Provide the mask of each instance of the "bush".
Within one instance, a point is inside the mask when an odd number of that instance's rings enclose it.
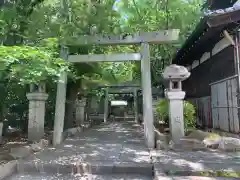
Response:
[[[192,104],[188,101],[184,101],[184,122],[185,130],[187,130],[189,128],[195,127],[196,124],[195,109],[194,105]],[[163,122],[168,125],[169,125],[169,101],[165,99],[166,100],[161,100],[161,101],[157,106],[157,111],[158,115]]]

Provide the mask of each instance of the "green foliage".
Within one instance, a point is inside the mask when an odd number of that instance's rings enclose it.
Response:
[[[25,84],[36,83],[46,80],[51,83],[57,79],[62,71],[67,70],[78,84],[80,80],[83,87],[86,91],[97,84],[115,84],[134,79],[140,79],[140,63],[125,62],[123,63],[83,63],[76,65],[70,65],[59,58],[59,47],[58,39],[62,41],[78,35],[89,34],[111,34],[134,33],[140,31],[157,31],[168,28],[179,28],[181,31],[179,45],[151,45],[152,69],[152,81],[154,85],[162,82],[161,73],[164,66],[170,64],[173,56],[176,51],[190,33],[200,17],[199,11],[202,0],[188,0],[184,1],[180,0],[171,1],[159,0],[134,0],[130,1],[124,0],[117,1],[109,0],[96,1],[82,0],[76,0],[72,1],[66,0],[12,0],[3,2],[5,3],[0,10],[0,43],[4,45],[13,45],[11,46],[0,46],[0,81],[3,81],[1,90],[6,95],[8,91],[5,87],[12,89],[10,97],[5,99],[2,95],[0,106],[4,106],[8,107],[9,103],[21,102],[26,100],[25,93],[25,86],[21,86],[18,93],[17,83]],[[109,46],[107,47],[74,47],[79,54],[96,53],[135,52],[140,51],[138,46]],[[119,10],[113,10],[114,5]],[[55,101],[52,100],[51,109]],[[102,94],[100,90],[95,93]],[[55,92],[55,87],[50,90]],[[16,97],[12,97],[14,93]],[[10,99],[13,98],[14,102]]]
[[[195,26],[199,19],[201,6],[204,1],[198,0],[185,1],[179,0],[172,1],[158,0],[137,0],[129,1],[123,0],[117,1],[107,0],[99,1],[77,0],[72,1],[64,0],[59,1],[55,0],[38,0],[14,3],[17,0],[13,0],[11,4],[8,8],[3,8],[0,14],[0,37],[3,42],[10,39],[8,36],[18,36],[22,37],[26,40],[35,42],[36,40],[43,39],[50,37],[55,37],[63,41],[72,37],[83,34],[110,34],[133,33],[140,31],[159,31],[160,29],[175,28],[179,28],[181,31],[179,44],[175,45],[151,45],[152,67],[152,81],[154,85],[162,83],[161,73],[165,66],[171,63],[171,60],[176,51],[188,36]],[[119,78],[112,78],[111,74],[116,74],[122,81],[129,78],[140,79],[140,63],[129,63],[124,63],[124,68],[119,68],[119,71],[115,71],[116,63],[111,63],[112,70],[103,71],[104,77],[109,78],[114,81]],[[124,52],[129,52],[138,51],[138,47],[134,46],[122,47],[118,46],[116,47],[103,47],[101,53]]]
[[[57,80],[60,75],[61,71],[68,71],[68,65],[63,59],[57,58],[54,51],[53,52],[43,47],[19,46],[0,46],[0,68],[1,66],[0,73],[3,74],[7,71],[6,75],[3,79],[8,79],[19,82],[22,84],[38,83],[46,80],[51,77],[53,80]]]
[[[151,49],[152,77],[152,83],[158,85],[162,83],[162,79],[161,75],[163,70],[167,65],[171,64],[172,59],[175,54],[195,27],[198,22],[200,18],[201,13],[200,12],[203,1],[201,0],[176,0],[172,1],[168,0],[133,0],[129,1],[125,0],[119,0],[121,1],[116,1],[115,5],[121,15],[121,31],[128,33],[133,33],[137,31],[158,31],[162,29],[171,29],[173,28],[180,29],[180,35],[178,43],[176,44],[152,45],[150,51]],[[136,64],[134,75],[140,79],[140,64]]]
[[[195,108],[193,104],[192,104],[188,101],[184,101],[184,122],[185,130],[187,130],[187,128],[195,127],[196,120],[195,113]],[[165,99],[165,100],[160,101],[160,102],[157,106],[157,111],[158,115],[161,119],[162,120],[167,124],[169,124],[169,101]]]

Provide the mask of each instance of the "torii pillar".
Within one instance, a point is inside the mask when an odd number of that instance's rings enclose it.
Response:
[[[139,89],[135,88],[133,93],[134,97],[134,107],[135,121],[137,123],[139,123],[138,108],[138,90]]]
[[[55,145],[60,144],[62,140],[62,136],[64,125],[65,109],[66,103],[66,99],[67,81],[67,74],[66,72],[62,72],[62,73],[60,76],[59,81],[57,85],[57,94],[56,98],[55,115],[54,124],[53,141],[53,145]],[[68,49],[63,47],[61,48],[60,57],[66,60],[67,62],[68,58]]]
[[[141,53],[142,57],[141,64],[141,75],[142,83],[143,103],[143,113],[144,127],[145,137],[147,141],[147,144],[148,148],[153,149],[155,146],[155,142],[154,125],[154,121],[152,105],[152,96],[151,77],[151,72],[150,57],[150,53],[149,44],[144,42],[145,43],[141,43]]]
[[[106,123],[108,119],[109,109],[109,105],[108,107],[109,103],[108,105],[109,101],[109,93],[107,88],[105,91],[104,106],[104,123]]]

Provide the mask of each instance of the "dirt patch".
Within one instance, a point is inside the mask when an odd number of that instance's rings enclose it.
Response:
[[[0,145],[0,164],[4,164],[15,159],[12,155],[10,155],[12,149],[14,149],[29,146],[32,144],[33,144],[33,142],[29,142],[27,138],[27,135],[22,134],[18,132],[19,133],[14,133],[6,135],[3,139],[1,144]],[[49,133],[46,133],[44,137],[44,139],[49,139]]]
[[[3,164],[8,162],[12,160],[14,160],[14,158],[10,155],[8,154],[10,153],[12,148],[22,147],[28,145],[29,143],[27,142],[27,138],[24,136],[22,135],[17,137],[11,136],[5,137],[3,141],[0,146],[0,164]]]

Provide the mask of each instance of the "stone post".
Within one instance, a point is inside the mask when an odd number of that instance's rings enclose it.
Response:
[[[151,70],[150,57],[150,53],[149,44],[144,42],[144,43],[141,44],[141,53],[142,57],[141,62],[141,75],[142,83],[143,103],[143,113],[144,129],[145,137],[147,141],[147,144],[148,148],[152,148],[151,149],[155,147],[155,142],[154,123],[153,115],[152,102],[152,96],[151,77]]]
[[[138,96],[137,91],[138,93],[137,89],[134,89],[134,106],[135,118],[135,122],[138,123],[139,122],[138,111]]]
[[[0,143],[2,143],[3,129],[3,122],[0,122]]]
[[[56,145],[61,143],[62,139],[62,135],[64,126],[65,110],[66,100],[67,82],[67,74],[66,72],[62,72],[59,79],[57,86],[56,102],[55,111],[54,125],[53,140],[53,145]],[[68,49],[63,47],[61,47],[60,57],[66,60],[67,62],[68,58]]]
[[[180,139],[185,136],[184,135],[184,121],[183,104],[183,100],[185,96],[185,92],[183,91],[182,90],[182,85],[181,83],[190,76],[190,72],[184,67],[173,64],[173,65],[168,66],[164,71],[163,75],[164,79],[168,80],[169,82],[169,87],[165,94],[167,98],[168,100],[169,98],[169,118],[170,122],[169,122],[172,141],[176,144],[180,144]]]
[[[79,126],[83,125],[85,118],[85,113],[86,99],[84,98],[81,100],[76,100],[76,122],[77,126]]]
[[[45,93],[45,88],[41,86],[40,85],[37,91],[34,91],[33,86],[31,86],[30,89],[31,92],[26,95],[28,100],[29,100],[29,113],[28,118],[29,116],[28,123],[28,140],[31,141],[40,141],[42,137],[43,139],[44,134],[44,130],[45,114],[45,103],[48,97],[48,94]]]
[[[108,116],[108,112],[109,108],[108,110],[109,106],[108,108],[109,99],[108,94],[108,89],[106,89],[105,92],[104,106],[104,122],[107,122]]]

